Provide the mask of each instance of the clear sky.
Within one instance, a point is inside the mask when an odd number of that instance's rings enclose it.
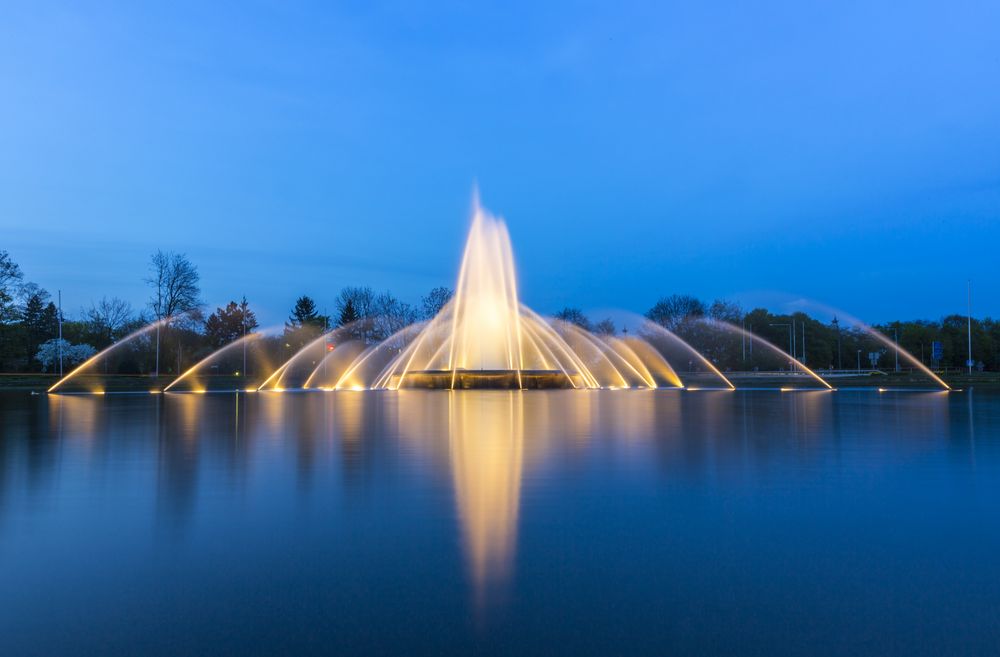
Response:
[[[200,267],[205,300],[216,305],[245,293],[267,322],[283,320],[297,295],[307,293],[328,309],[341,286],[366,283],[414,302],[431,286],[453,283],[465,230],[472,186],[478,180],[484,204],[509,221],[525,301],[543,313],[568,305],[645,311],[660,295],[681,292],[753,303],[803,295],[873,321],[964,312],[966,279],[973,279],[975,314],[1000,314],[1000,2],[701,2],[677,3],[357,2],[65,2],[6,0],[0,21],[0,249],[8,249],[30,279],[62,295],[70,313],[107,294],[143,305],[146,262],[155,248],[183,251]]]

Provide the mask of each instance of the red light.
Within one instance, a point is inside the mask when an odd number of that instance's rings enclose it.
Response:
[[[333,351],[335,347],[335,345],[331,343],[327,343],[326,346],[326,351],[329,352]]]

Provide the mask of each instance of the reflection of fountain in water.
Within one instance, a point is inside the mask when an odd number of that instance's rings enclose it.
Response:
[[[491,586],[503,584],[510,575],[516,540],[524,450],[524,430],[523,397],[512,392],[469,396],[454,396],[449,399],[449,455],[457,507],[472,578],[478,594],[483,597]]]
[[[412,443],[406,452],[428,456],[448,470],[468,574],[478,604],[483,605],[502,597],[512,571],[517,542],[521,480],[530,462],[537,461],[562,427],[566,414],[550,408],[553,395],[567,394],[556,391],[538,396],[526,396],[513,391],[478,391],[456,395],[422,391],[405,391],[398,395],[398,429],[404,440]],[[526,416],[534,417],[532,434],[539,438],[530,445],[525,444]],[[590,413],[577,413],[571,417],[589,424]],[[588,396],[574,396],[575,403],[589,404]]]

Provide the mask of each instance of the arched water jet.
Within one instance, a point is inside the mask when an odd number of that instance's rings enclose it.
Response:
[[[758,335],[752,334],[738,326],[722,320],[699,318],[697,320],[700,324],[745,336],[762,345],[789,362],[791,367],[798,369],[815,380],[828,390],[832,390],[835,388],[814,371],[777,346]]]
[[[173,320],[180,316],[173,316],[160,319],[145,326],[133,332],[99,352],[79,365],[47,389],[47,393],[53,393],[70,381],[84,373],[88,368],[113,352],[127,345],[134,340],[141,337]]]
[[[291,356],[279,367],[272,372],[256,390],[261,391],[267,390],[278,391],[283,389],[286,376],[290,374],[293,369],[302,366],[308,366],[310,375],[314,371],[316,365],[326,356],[327,344],[336,344],[340,341],[353,338],[352,330],[353,325],[339,327],[323,333],[309,342]],[[314,358],[317,363],[305,363],[310,358]],[[309,375],[302,377],[304,381]]]
[[[367,348],[351,362],[346,371],[339,377],[332,389],[356,389],[369,387],[380,388],[389,387],[388,382],[392,375],[391,365],[399,359],[406,345],[413,339],[413,334],[420,328],[419,324],[405,327],[380,343]]]
[[[654,387],[658,385],[643,357],[627,343],[603,339],[581,329],[552,324],[519,302],[512,250],[505,224],[476,203],[459,274],[455,296],[435,317],[419,328],[377,376],[358,375],[385,351],[373,347],[357,358],[334,387],[365,387],[395,389],[407,387],[499,387],[518,388],[551,387],[597,388],[606,387]],[[661,372],[673,372],[668,364],[655,361],[651,366]],[[666,379],[674,384],[680,380],[667,374]]]
[[[247,334],[235,340],[212,352],[175,379],[164,388],[163,392],[169,392],[179,384],[194,377],[196,373],[202,371],[213,362],[241,348],[246,348],[266,337],[267,332],[261,331]],[[244,366],[238,376],[242,375],[244,382],[248,374]],[[244,386],[255,391],[257,386]],[[195,390],[203,390],[203,388],[196,388]]]
[[[713,364],[702,354],[687,342],[668,329],[643,317],[640,321],[638,332],[648,340],[657,337],[665,339],[692,355],[710,371],[725,383],[728,389],[735,390],[736,386]]]
[[[601,364],[610,369],[609,375],[618,379],[621,387],[641,387],[656,388],[657,384],[648,369],[628,346],[612,337],[605,338],[597,336],[573,324],[559,320],[552,320],[553,324],[561,334],[571,336],[566,338],[577,353],[586,354],[588,349],[596,356],[591,358],[588,367],[593,371]]]
[[[849,314],[817,302],[806,300],[799,300],[799,304],[813,307],[834,316],[842,317],[871,337],[885,346],[889,349],[896,350],[904,360],[909,362],[946,391],[953,391],[952,387],[925,365],[911,353],[883,334],[867,324]]]
[[[655,380],[660,380],[666,385],[678,388],[683,388],[684,384],[675,370],[662,354],[657,351],[652,345],[638,338],[633,337],[617,338],[612,337],[608,339],[623,343],[630,349]]]
[[[330,376],[337,377],[366,349],[362,340],[347,340],[328,347],[326,354],[316,366],[305,381],[303,388],[329,390],[335,388],[336,378],[331,381]]]
[[[581,328],[545,319],[519,301],[511,241],[503,221],[490,214],[475,201],[469,233],[463,253],[455,296],[430,320],[403,328],[378,344],[363,344],[319,354],[322,343],[340,345],[350,333],[348,326],[323,335],[299,350],[257,388],[279,390],[290,385],[324,389],[477,388],[654,388],[664,385],[682,387],[682,380],[661,353],[638,337],[624,339],[597,336]],[[688,349],[732,389],[732,385],[713,365],[684,343]],[[301,382],[289,375],[291,369],[309,366]]]

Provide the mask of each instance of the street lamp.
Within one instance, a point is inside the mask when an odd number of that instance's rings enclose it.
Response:
[[[968,281],[967,295],[968,309],[967,322],[968,357],[967,362],[968,372],[971,376],[973,364],[971,338],[971,323],[972,319],[971,314],[971,280]]]
[[[842,361],[841,340],[841,333],[839,319],[835,316],[832,322],[832,324],[836,326],[837,332],[837,357],[838,369],[843,369]]]
[[[857,370],[860,375],[861,372],[861,349],[857,349]]]
[[[243,301],[243,306],[241,310],[242,336],[243,366],[241,371],[244,381],[245,381],[247,373],[246,371],[247,367],[247,343],[246,339],[247,333],[247,319],[246,314],[247,312],[246,299],[244,294]]]

